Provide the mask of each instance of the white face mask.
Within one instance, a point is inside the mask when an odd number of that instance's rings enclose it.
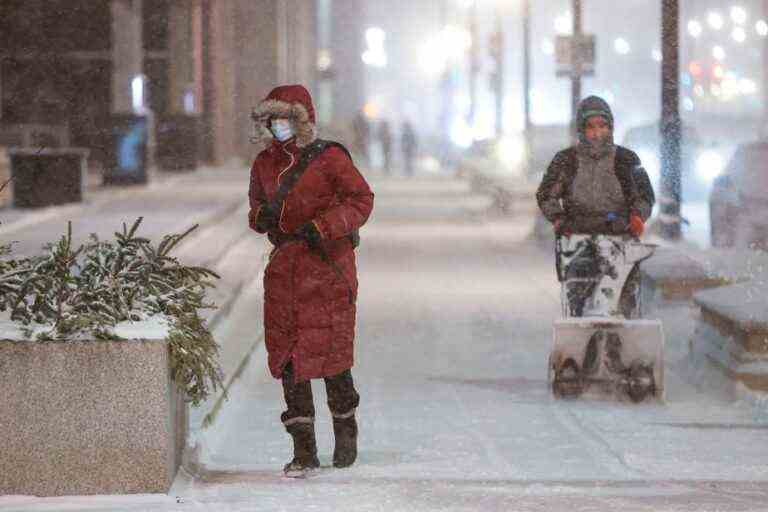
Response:
[[[295,135],[293,127],[291,121],[287,119],[273,119],[271,122],[271,131],[274,137],[280,142],[284,142],[289,140]]]

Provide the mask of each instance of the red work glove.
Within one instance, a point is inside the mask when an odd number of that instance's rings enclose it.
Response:
[[[570,237],[572,234],[572,230],[564,218],[559,218],[554,221],[553,225],[554,231],[556,236],[563,236]]]
[[[644,231],[644,222],[640,216],[635,213],[631,213],[629,219],[629,224],[628,228],[630,232],[634,237],[639,238],[641,237]]]

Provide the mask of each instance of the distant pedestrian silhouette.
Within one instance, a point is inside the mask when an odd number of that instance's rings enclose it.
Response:
[[[406,176],[414,176],[414,165],[418,147],[418,143],[417,136],[413,127],[409,121],[405,121],[402,126],[401,139],[401,148],[403,155],[403,162]]]
[[[392,170],[392,136],[389,122],[386,120],[382,120],[379,125],[378,135],[381,147],[383,158],[383,167],[386,174],[391,174]]]

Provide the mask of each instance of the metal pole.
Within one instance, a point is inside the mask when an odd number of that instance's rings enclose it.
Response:
[[[578,141],[578,130],[576,116],[578,110],[578,106],[582,95],[582,85],[581,81],[582,69],[581,54],[580,45],[583,32],[582,15],[582,0],[572,0],[573,16],[573,48],[572,53],[573,63],[571,87],[571,97],[572,95],[571,108],[572,115],[571,122],[571,136],[574,143]]]
[[[523,94],[524,116],[524,137],[525,143],[526,159],[530,159],[531,154],[532,136],[531,109],[530,97],[531,83],[531,23],[530,0],[523,0],[523,14],[522,18],[523,26]]]
[[[661,236],[669,241],[681,238],[681,219],[680,214],[681,192],[681,123],[679,109],[679,0],[662,0],[662,74],[661,155],[662,191],[660,199],[660,212]]]

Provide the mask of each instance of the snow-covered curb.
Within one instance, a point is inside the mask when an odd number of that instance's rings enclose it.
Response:
[[[127,321],[118,323],[112,331],[116,340],[162,340],[167,338],[170,330],[170,326],[167,318],[162,316],[155,316],[142,320],[133,322]],[[39,334],[46,333],[51,330],[51,325],[45,324],[32,324],[28,327],[32,332],[32,336],[26,335],[23,331],[25,327],[21,324],[9,321],[7,316],[0,315],[0,340],[13,341],[35,341]],[[91,341],[96,338],[91,334],[84,331],[67,338],[67,341]]]

